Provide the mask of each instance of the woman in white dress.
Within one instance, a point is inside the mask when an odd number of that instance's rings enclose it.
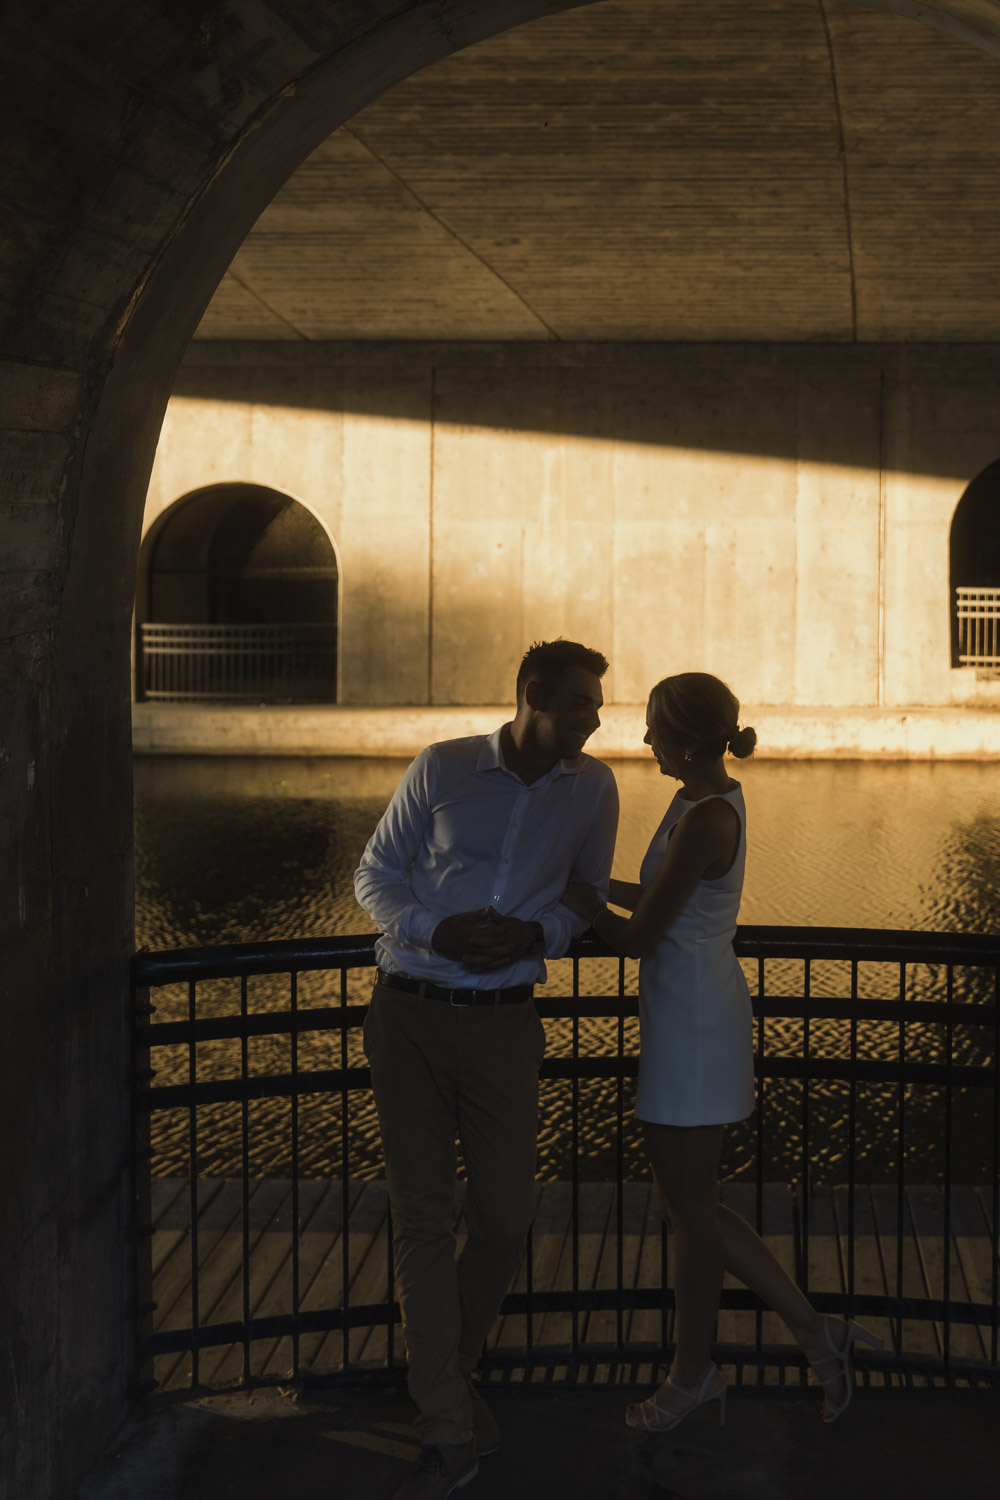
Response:
[[[659,681],[649,696],[646,739],[663,774],[681,782],[642,862],[639,883],[611,880],[609,901],[632,914],[626,918],[609,911],[591,886],[573,883],[564,898],[614,950],[639,959],[640,1057],[636,1107],[663,1215],[672,1228],[675,1248],[676,1347],[667,1380],[652,1396],[626,1410],[629,1426],[667,1432],[703,1403],[718,1400],[724,1421],[726,1381],[712,1360],[712,1344],[724,1272],[729,1271],[779,1313],[811,1363],[824,1390],[823,1419],[831,1423],[847,1409],[853,1389],[852,1346],[858,1337],[878,1348],[881,1342],[853,1323],[818,1314],[747,1222],[718,1200],[718,1168],[724,1125],[746,1118],[754,1109],[752,1008],[747,985],[733,950],[746,854],[746,813],[740,784],[730,778],[723,756],[749,757],[757,743],[754,729],[738,727],[739,703],[726,685],[707,673],[684,673]]]

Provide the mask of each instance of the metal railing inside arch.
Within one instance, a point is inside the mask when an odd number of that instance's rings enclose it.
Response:
[[[137,1387],[184,1391],[273,1382],[397,1378],[405,1359],[392,1287],[392,1229],[361,1032],[374,969],[374,935],[139,953],[134,960],[134,1364]],[[873,1384],[1000,1383],[998,1298],[1000,1263],[1000,937],[814,928],[744,927],[735,942],[755,1004],[757,1091],[756,1115],[727,1132],[721,1197],[751,1222],[821,1311],[860,1318],[885,1341],[883,1352],[858,1355],[859,1378]],[[673,1331],[670,1230],[662,1223],[630,1109],[637,1064],[636,968],[588,935],[555,964],[535,999],[549,1036],[541,1077],[538,1206],[520,1268],[483,1355],[485,1379],[651,1380],[667,1358]],[[718,1323],[717,1358],[742,1382],[804,1381],[806,1364],[773,1313],[727,1276]],[[461,1181],[455,1209],[458,1244],[464,1234]]]
[[[309,623],[211,624],[176,624],[142,623],[139,628],[139,700],[151,702],[260,703],[323,703],[336,701],[337,661],[337,627],[333,624]]]

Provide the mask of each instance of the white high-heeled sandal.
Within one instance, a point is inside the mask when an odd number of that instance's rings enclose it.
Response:
[[[669,1376],[659,1389],[640,1403],[629,1405],[626,1411],[626,1424],[635,1429],[654,1432],[669,1432],[700,1406],[715,1400],[720,1400],[720,1425],[724,1425],[726,1400],[728,1385],[713,1362],[697,1390],[690,1390],[677,1385]],[[679,1412],[670,1410],[658,1402],[657,1397],[668,1390],[682,1397],[688,1404]],[[716,1377],[722,1384],[716,1384],[714,1389],[708,1389]]]
[[[844,1379],[844,1397],[838,1405],[825,1391],[821,1415],[824,1423],[832,1423],[844,1413],[851,1403],[854,1388],[853,1345],[860,1341],[877,1350],[883,1349],[883,1340],[849,1319],[846,1324],[846,1339],[842,1348],[837,1347],[831,1333],[829,1316],[825,1315],[823,1321],[824,1340],[830,1352],[809,1361],[823,1387],[838,1379]],[[818,1366],[833,1363],[838,1367],[825,1377],[821,1375]]]

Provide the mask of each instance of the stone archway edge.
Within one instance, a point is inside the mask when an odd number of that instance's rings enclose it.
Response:
[[[510,706],[353,707],[349,706],[257,707],[139,703],[133,706],[133,746],[138,755],[210,755],[411,758],[429,743],[448,738],[487,733],[510,717]],[[924,708],[920,707],[874,708],[744,706],[740,721],[755,725],[759,739],[757,759],[1000,760],[1000,699],[997,707]],[[645,730],[644,705],[610,705],[603,710],[602,725],[587,748],[602,759],[647,758],[649,753],[642,741]]]
[[[0,386],[10,443],[6,545],[3,823],[9,829],[6,896],[4,1130],[11,1143],[3,1199],[3,1350],[0,1407],[13,1416],[0,1435],[0,1492],[44,1500],[76,1493],[80,1474],[112,1438],[125,1413],[129,1344],[125,1290],[129,1275],[128,1111],[128,964],[132,946],[131,809],[129,795],[128,641],[141,512],[161,419],[181,358],[213,290],[254,219],[312,147],[381,91],[448,52],[580,0],[338,0],[299,9],[317,19],[313,45],[281,20],[281,4],[183,7],[160,0],[136,0],[123,27],[118,9],[100,0],[53,7],[12,0],[3,17],[10,79],[5,141],[12,175],[9,296]],[[872,4],[934,25],[1000,54],[1000,0],[952,0],[934,5]],[[378,710],[352,711],[370,730]],[[271,27],[265,49],[256,31]]]

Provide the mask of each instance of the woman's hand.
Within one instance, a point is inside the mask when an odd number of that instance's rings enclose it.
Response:
[[[561,899],[563,904],[588,921],[602,908],[603,904],[594,886],[584,882],[571,882],[567,887]]]

